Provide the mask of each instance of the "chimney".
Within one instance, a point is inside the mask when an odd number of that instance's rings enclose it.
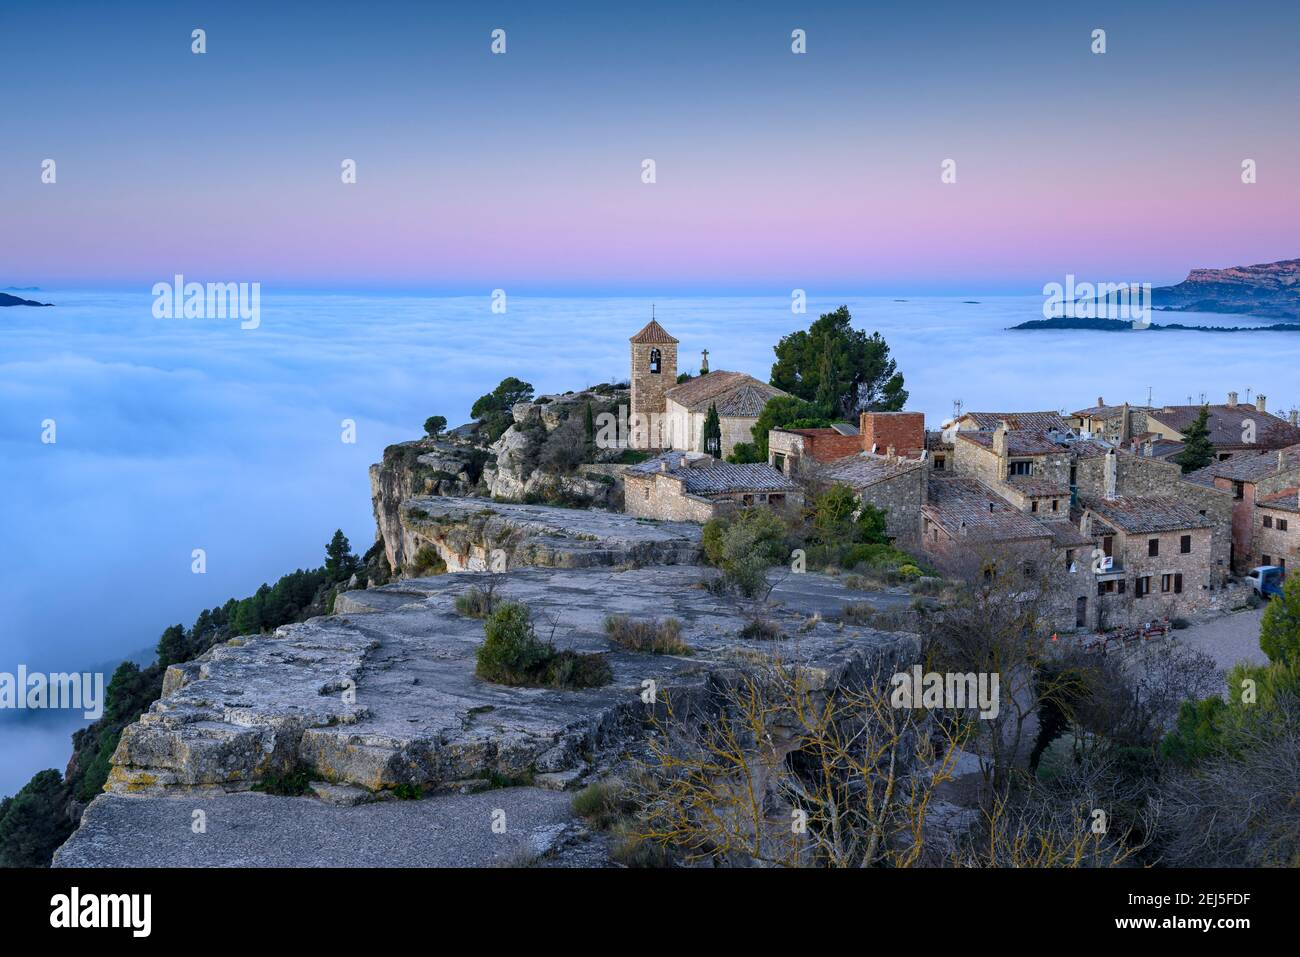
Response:
[[[1235,391],[1229,391],[1227,398],[1227,406],[1230,408],[1236,408],[1238,404],[1238,393]]]
[[[1294,408],[1289,411],[1289,423],[1293,426],[1300,426],[1300,411]]]
[[[1111,500],[1116,498],[1117,476],[1117,457],[1114,449],[1110,449],[1105,457],[1104,472],[1104,499]]]
[[[896,460],[897,456],[895,446],[891,444],[887,447],[886,456],[888,461],[892,463]]]
[[[1265,395],[1261,394],[1257,395],[1255,405],[1258,412],[1263,413],[1267,412],[1266,404],[1267,400]]]
[[[1286,467],[1286,458],[1284,450],[1279,449],[1277,452],[1277,468],[1279,472],[1284,470]]]
[[[1097,407],[1101,408],[1105,406],[1104,398],[1102,396],[1098,396],[1097,401]]]
[[[1121,407],[1120,420],[1120,438],[1121,442],[1127,440],[1130,436],[1130,408],[1129,404],[1126,400]]]
[[[993,449],[995,454],[1001,463],[1005,463],[1008,455],[1007,446],[1007,435],[1008,429],[1006,421],[1001,421],[993,433]],[[1005,479],[1005,468],[1003,468],[1000,472]]]
[[[1091,538],[1092,530],[1092,516],[1090,510],[1085,510],[1080,520],[1080,531],[1083,536],[1087,538]]]

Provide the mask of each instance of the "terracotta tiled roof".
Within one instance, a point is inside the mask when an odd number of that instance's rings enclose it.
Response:
[[[1200,514],[1197,509],[1173,498],[1160,496],[1129,496],[1110,499],[1088,497],[1080,499],[1081,504],[1090,509],[1114,527],[1127,533],[1161,532],[1183,529],[1212,527],[1213,523],[1208,517]]]
[[[968,419],[981,430],[995,430],[1002,421],[1006,421],[1010,429],[1032,429],[1045,430],[1054,428],[1064,431],[1069,431],[1069,423],[1057,411],[1042,411],[1038,412],[966,412],[957,420]]]
[[[1012,506],[987,486],[974,479],[953,477],[929,482],[928,503],[923,510],[927,516],[955,537],[986,541],[1014,541],[1045,540],[1052,537],[1051,523],[1044,523]]]
[[[825,465],[817,471],[817,477],[829,482],[840,482],[855,488],[866,487],[924,466],[924,460],[918,459],[896,458],[892,461],[886,456],[863,452],[838,459]]]
[[[1051,438],[1047,432],[1039,430],[1013,430],[1006,433],[1008,454],[1014,456],[1035,456],[1062,452],[1066,450]],[[957,432],[957,438],[980,445],[991,450],[994,444],[994,436],[992,432],[969,432]]]
[[[633,343],[644,344],[675,344],[679,341],[668,333],[656,320],[653,319],[629,340]]]
[[[799,487],[778,470],[766,464],[736,464],[721,462],[704,453],[677,451],[668,451],[626,468],[625,474],[646,476],[663,474],[682,482],[686,493],[705,496],[735,492],[785,492],[795,490]],[[689,464],[681,465],[684,457]]]
[[[1300,468],[1300,444],[1286,448],[1267,451],[1256,454],[1247,453],[1236,455],[1226,460],[1212,463],[1185,476],[1187,480],[1204,485],[1213,485],[1215,476],[1237,481],[1253,482],[1278,472],[1278,456],[1281,451],[1286,468]]]
[[[788,394],[780,390],[743,373],[718,370],[701,375],[666,390],[665,395],[668,400],[675,402],[692,412],[707,412],[709,404],[716,404],[720,415],[757,416],[769,398]],[[733,408],[741,411],[726,412],[723,408]]]
[[[1052,496],[1065,496],[1069,494],[1069,486],[1064,483],[1057,482],[1044,478],[1032,476],[1012,476],[1007,479],[1007,484],[1027,496],[1033,497]]]
[[[1255,424],[1255,440],[1253,444],[1266,448],[1276,448],[1300,443],[1300,429],[1271,413],[1259,412],[1253,404],[1241,403],[1235,406],[1221,405],[1209,405],[1210,442],[1216,446],[1229,447],[1241,447],[1249,445],[1243,439],[1243,421],[1250,418]],[[1182,405],[1150,410],[1147,421],[1163,425],[1182,434],[1194,423],[1202,407],[1198,405]]]
[[[1289,487],[1278,492],[1262,497],[1256,501],[1257,507],[1282,510],[1293,512],[1300,512],[1300,489],[1293,487]]]

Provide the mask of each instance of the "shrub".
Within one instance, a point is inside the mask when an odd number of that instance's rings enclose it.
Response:
[[[556,652],[536,636],[529,610],[525,605],[514,602],[504,602],[491,613],[485,623],[485,641],[478,651],[476,672],[482,679],[509,685],[532,683],[533,676],[542,670]]]
[[[755,508],[742,511],[733,517],[712,519],[703,527],[702,542],[706,559],[725,573],[719,586],[753,598],[766,586],[766,568],[784,561],[789,554],[786,528],[780,517],[769,509]]]
[[[739,632],[739,637],[746,640],[771,641],[780,640],[785,637],[781,629],[775,622],[765,619],[755,619],[748,622]]]
[[[447,566],[435,547],[431,544],[426,544],[419,549],[408,567],[410,573],[414,578],[429,574],[442,574],[446,572]]]
[[[484,590],[476,586],[471,587],[455,597],[454,606],[459,613],[468,617],[483,619],[492,613],[496,603],[493,589]]]
[[[844,605],[841,611],[842,620],[848,624],[861,625],[869,625],[875,616],[875,608],[867,602],[857,602]]]
[[[306,794],[310,789],[310,782],[315,776],[314,770],[306,766],[299,766],[282,774],[273,774],[265,776],[262,780],[252,786],[251,790],[279,796],[298,796]]]
[[[605,619],[604,626],[607,636],[615,643],[635,651],[659,654],[690,655],[693,650],[681,638],[681,622],[673,617],[664,620],[634,621],[625,615],[612,615]]]
[[[476,674],[484,680],[511,686],[546,686],[558,688],[582,688],[607,684],[612,678],[612,671],[601,654],[582,654],[569,650],[557,651],[554,646],[537,638],[528,607],[517,602],[504,602],[494,609],[485,622],[485,640],[477,652]]]

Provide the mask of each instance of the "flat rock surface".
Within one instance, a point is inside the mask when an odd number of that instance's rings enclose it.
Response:
[[[272,867],[488,867],[528,863],[552,849],[577,826],[570,805],[571,795],[521,786],[467,795],[442,795],[414,801],[391,800],[352,807],[331,806],[308,798],[271,796],[253,792],[227,793],[218,790],[171,796],[101,795],[90,805],[75,836],[56,853],[53,867]],[[194,833],[195,810],[204,812],[206,833]],[[505,830],[494,833],[493,820],[498,811]]]
[[[825,615],[850,601],[899,599],[847,589],[833,579],[808,573],[783,580],[765,617],[781,626],[785,641],[744,641],[737,634],[747,621],[741,604],[709,593],[703,582],[716,573],[693,565],[632,568],[519,568],[500,576],[465,571],[339,595],[336,614],[219,645],[199,659],[168,670],[162,699],[122,734],[107,790],[65,847],[64,859],[130,864],[170,853],[171,863],[190,862],[189,827],[161,829],[175,808],[198,808],[196,801],[237,797],[243,809],[277,808],[287,800],[286,822],[296,813],[308,815],[298,833],[357,814],[356,828],[406,827],[402,817],[502,792],[464,793],[488,784],[535,781],[548,787],[519,789],[527,808],[567,808],[570,795],[554,788],[577,788],[602,754],[620,753],[642,737],[655,708],[640,698],[647,680],[678,702],[701,694],[719,674],[773,656],[806,670],[815,682],[832,683],[848,671],[873,670],[915,660],[915,637],[844,624]],[[453,604],[458,593],[493,582],[500,597],[529,605],[540,637],[559,648],[606,655],[614,680],[604,687],[576,691],[496,685],[475,677],[475,654],[484,637],[483,621],[459,615]],[[602,623],[612,613],[640,619],[677,617],[691,656],[659,656],[630,651],[609,642]],[[306,768],[314,779],[344,787],[319,790],[325,797],[277,798],[246,791],[256,781]],[[353,802],[369,793],[384,796],[400,786],[435,795],[422,801]],[[238,845],[215,853],[232,862],[243,853]],[[468,846],[463,859],[480,859],[485,850]],[[304,848],[311,861],[332,851]]]

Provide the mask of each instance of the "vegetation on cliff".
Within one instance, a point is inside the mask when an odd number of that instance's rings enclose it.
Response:
[[[158,641],[156,661],[143,668],[128,660],[118,667],[108,683],[103,717],[72,735],[73,753],[64,775],[53,769],[38,772],[16,795],[0,804],[0,867],[48,866],[53,853],[75,829],[84,806],[103,789],[121,733],[160,697],[166,667],[196,658],[215,645],[236,636],[271,631],[280,626],[331,612],[335,593],[356,574],[360,586],[365,576],[387,576],[382,553],[368,552],[366,564],[354,554],[340,529],[327,545],[324,565],[312,570],[298,570],[281,577],[274,585],[263,583],[253,595],[202,611],[188,630],[179,624],[167,627]]]

